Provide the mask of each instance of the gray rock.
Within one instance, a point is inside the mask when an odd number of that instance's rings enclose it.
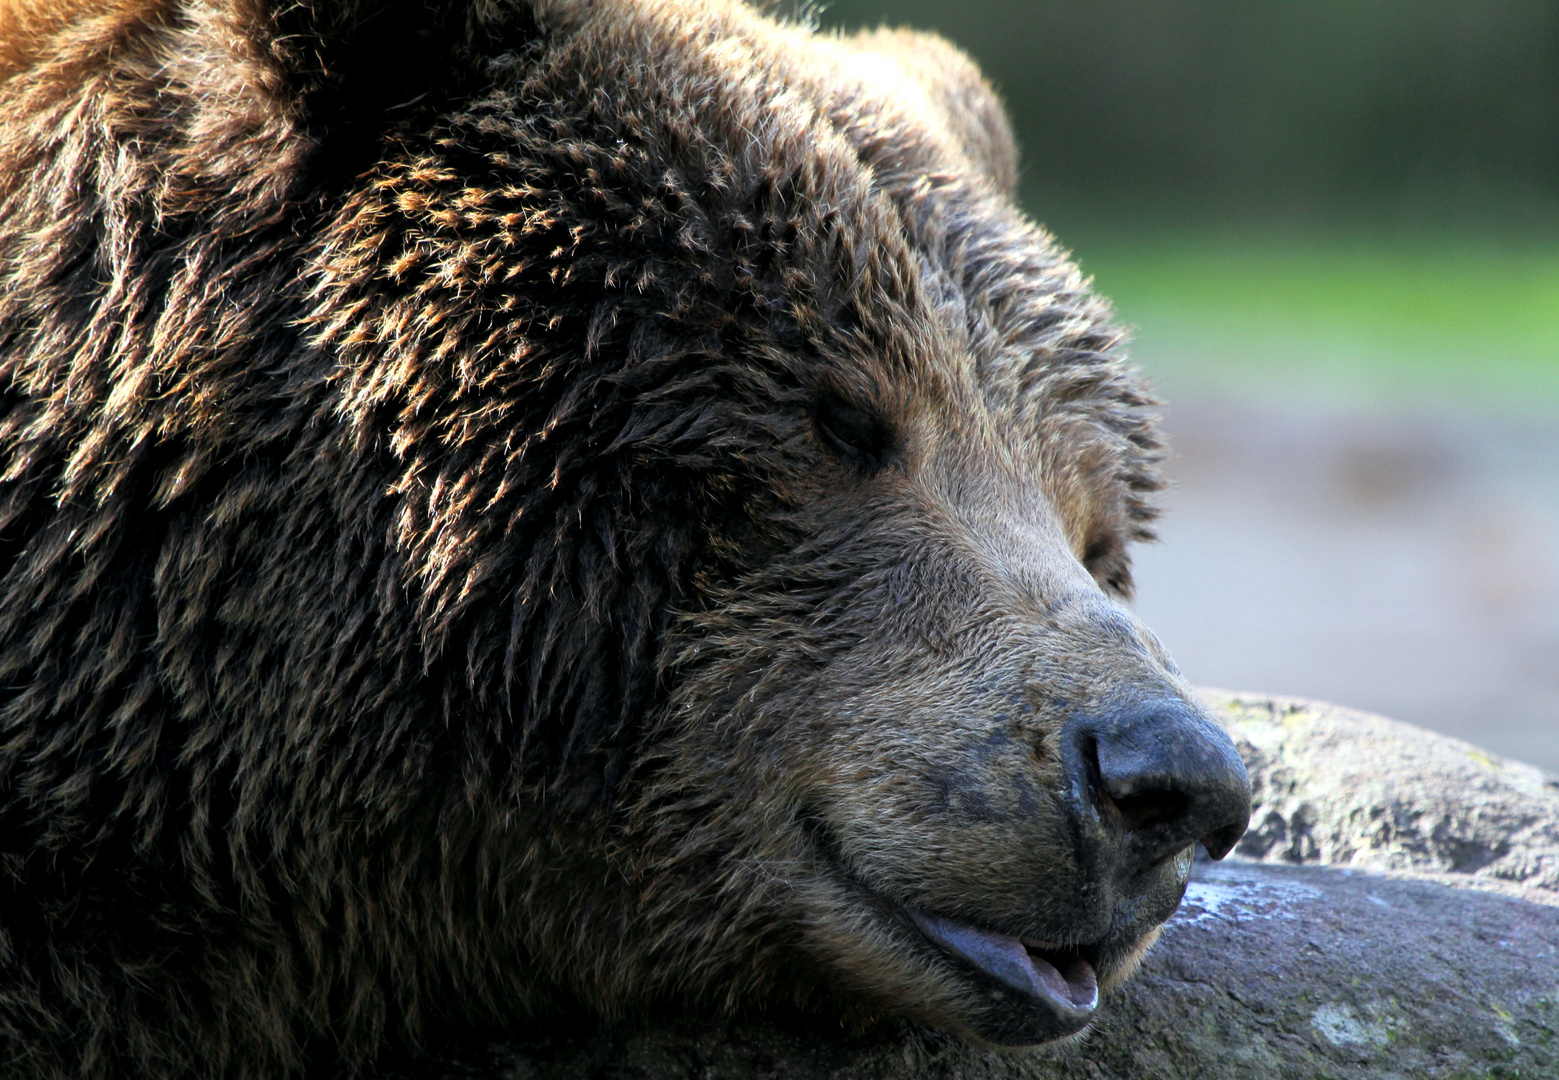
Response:
[[[620,1027],[515,1042],[385,1072],[384,1080],[953,1080],[1454,1080],[1559,1077],[1559,784],[1536,769],[1498,760],[1468,745],[1366,714],[1308,702],[1208,691],[1251,766],[1259,806],[1244,858],[1198,862],[1184,902],[1136,978],[1105,1004],[1096,1027],[1071,1045],[1019,1052],[987,1052],[933,1032],[898,1026],[855,1035],[830,1030],[826,1020]]]
[[[1374,715],[1300,699],[1207,690],[1202,694],[1228,726],[1252,776],[1255,805],[1250,829],[1236,850],[1241,857],[1270,862],[1313,863],[1422,874],[1467,875],[1477,880],[1455,883],[1496,887],[1501,881],[1559,893],[1559,779],[1534,767],[1497,758],[1467,743]]]
[[[1340,1078],[1559,1077],[1559,907],[1421,881],[1336,868],[1279,867],[1232,861],[1201,865],[1183,904],[1141,974],[1124,992],[1082,1054],[1093,1072],[1067,1063],[1052,1075],[1069,1078]]]

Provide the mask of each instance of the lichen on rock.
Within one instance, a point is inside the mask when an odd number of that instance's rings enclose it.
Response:
[[[1208,690],[1204,694],[1236,740],[1253,780],[1254,802],[1251,827],[1236,849],[1241,857],[1268,862],[1344,865],[1379,871],[1470,876],[1479,886],[1501,883],[1559,892],[1559,779],[1527,764],[1498,758],[1460,740],[1433,734],[1394,720],[1336,706],[1283,697]]]

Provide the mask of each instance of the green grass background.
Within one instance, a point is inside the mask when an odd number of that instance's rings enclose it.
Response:
[[[974,56],[1006,99],[1022,146],[1026,205],[1067,244],[1137,334],[1133,355],[1168,394],[1210,391],[1337,396],[1365,405],[1436,403],[1559,412],[1559,0],[832,0],[820,5],[774,0],[777,10],[813,11],[823,26],[844,29],[888,23],[938,30]]]
[[[1294,393],[1340,398],[1387,407],[1438,403],[1528,411],[1559,410],[1559,246],[1418,237],[1361,242],[1336,234],[1222,232],[1101,239],[1075,247],[1075,255],[1098,289],[1114,301],[1121,320],[1135,328],[1132,356],[1165,388],[1183,393],[1227,392]]]

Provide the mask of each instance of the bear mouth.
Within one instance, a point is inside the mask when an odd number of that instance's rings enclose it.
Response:
[[[879,916],[913,934],[915,930],[946,974],[979,994],[975,1014],[963,1017],[964,1033],[993,1046],[1030,1046],[1076,1034],[1091,1022],[1099,1003],[1098,964],[1110,968],[1110,959],[1118,950],[1105,943],[1067,947],[979,928],[941,916],[926,913],[891,899],[866,885],[848,866],[833,835],[817,814],[802,814],[802,821],[837,883],[878,910]]]
[[[1050,1017],[1056,1029],[1053,1038],[1076,1033],[1090,1022],[1099,1003],[1099,988],[1092,950],[1085,947],[1068,948],[977,928],[970,925],[905,908],[917,928],[930,941],[1007,988],[1035,1001]]]

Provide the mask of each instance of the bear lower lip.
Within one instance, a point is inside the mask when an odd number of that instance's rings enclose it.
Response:
[[[958,1016],[925,1017],[940,1026],[951,1026],[988,1045],[1008,1047],[1033,1046],[1075,1034],[1090,1024],[1098,1004],[1098,981],[1094,962],[1103,959],[1108,970],[1108,945],[1104,940],[1086,948],[1052,949],[1049,945],[978,929],[955,921],[923,914],[866,886],[851,870],[821,813],[803,811],[801,820],[836,881],[844,890],[871,904],[884,919],[897,924],[907,915],[922,937],[942,951],[964,982],[982,983],[974,1010]]]
[[[946,919],[908,910],[915,925],[933,942],[1013,989],[1038,1000],[1062,1022],[1075,1022],[1074,1031],[1088,1023],[1099,1002],[1096,969],[1081,949],[1054,949]]]

